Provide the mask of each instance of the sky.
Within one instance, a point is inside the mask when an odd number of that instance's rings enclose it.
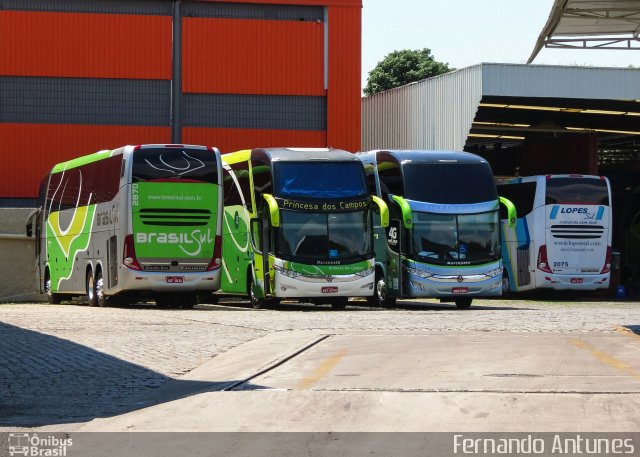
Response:
[[[484,62],[507,63],[526,63],[549,16],[553,0],[363,0],[362,63],[362,86],[366,85],[367,75],[387,54],[394,50],[430,48],[436,60],[447,63],[453,68],[463,68]],[[640,51],[543,49],[534,60],[534,64],[594,66],[640,67]]]

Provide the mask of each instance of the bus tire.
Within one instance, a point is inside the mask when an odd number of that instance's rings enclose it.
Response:
[[[95,282],[93,273],[90,268],[87,272],[86,282],[87,298],[89,306],[92,307],[98,306],[98,303],[96,295]]]
[[[370,307],[374,307],[385,308],[394,306],[396,299],[387,296],[387,289],[384,274],[378,269],[376,269],[374,289],[374,295],[371,297],[367,297],[367,301]]]
[[[253,290],[254,286],[253,275],[250,275],[248,282],[247,280],[248,286],[248,290],[247,292],[251,303],[254,309],[259,309],[264,308],[267,303],[265,298],[260,298],[256,296]]]
[[[104,280],[102,272],[99,268],[96,272],[94,288],[97,305],[100,307],[106,307],[111,305],[109,298],[104,294]]]
[[[60,294],[53,293],[51,290],[52,287],[51,282],[49,270],[47,269],[45,273],[45,282],[44,284],[45,292],[47,296],[47,300],[49,304],[60,304],[61,300]]]
[[[461,298],[457,298],[454,300],[457,308],[460,309],[469,309],[472,303],[472,298],[470,297],[459,297]]]

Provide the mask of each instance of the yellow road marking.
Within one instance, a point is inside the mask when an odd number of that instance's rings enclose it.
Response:
[[[329,373],[340,361],[348,352],[346,349],[342,349],[322,362],[313,372],[310,376],[306,377],[299,382],[296,388],[301,389],[308,389]]]
[[[636,379],[640,381],[640,372],[629,365],[625,362],[618,359],[596,348],[588,343],[578,339],[573,339],[569,341],[578,348],[588,351],[593,356],[601,362],[620,371],[624,372],[632,376]]]

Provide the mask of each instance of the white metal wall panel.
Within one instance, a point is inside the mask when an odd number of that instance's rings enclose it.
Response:
[[[482,66],[478,65],[453,72],[364,98],[362,102],[362,139],[363,151],[380,148],[462,150],[469,132],[482,95]]]
[[[482,64],[482,85],[483,95],[492,96],[567,98],[623,100],[640,100],[640,70],[624,68],[598,68],[582,67],[500,64]]]

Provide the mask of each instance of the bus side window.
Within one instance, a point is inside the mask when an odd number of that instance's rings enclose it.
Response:
[[[391,159],[387,160],[383,157],[378,163],[378,176],[379,176],[381,192],[384,199],[387,200],[388,193],[389,194],[404,196],[402,175],[399,164]]]
[[[246,207],[249,212],[253,212],[253,206],[251,196],[251,191],[249,171],[247,162],[238,162],[240,163],[231,164],[230,167],[234,171],[236,179],[237,179],[240,187],[240,191],[245,201]]]
[[[504,197],[511,201],[514,205],[516,209],[518,218],[524,217],[532,211],[534,205],[537,186],[536,182],[525,182],[527,183],[505,184],[496,185],[499,196]],[[505,205],[500,205],[500,216],[502,220],[507,218]]]
[[[224,206],[231,206],[242,205],[239,191],[228,170],[223,168],[223,178],[224,200]]]

